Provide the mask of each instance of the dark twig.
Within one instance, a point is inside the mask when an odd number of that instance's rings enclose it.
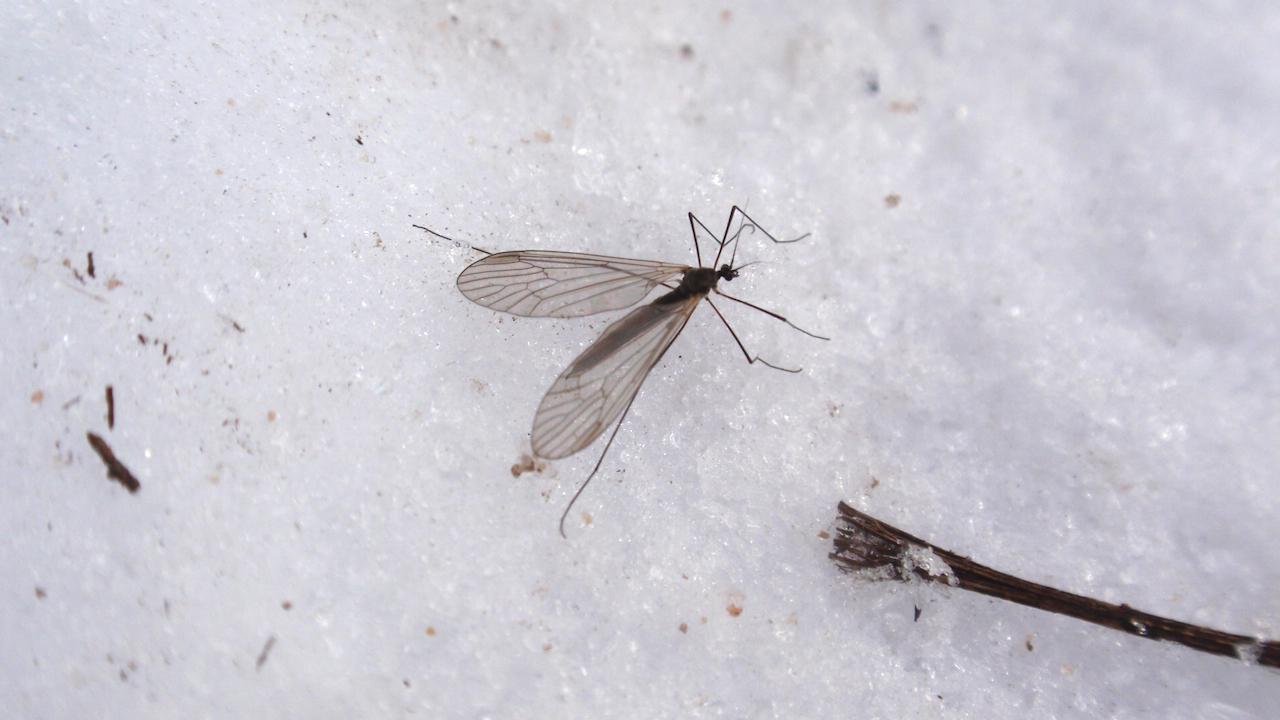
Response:
[[[124,464],[116,457],[113,451],[103,438],[92,432],[86,432],[88,442],[106,466],[108,477],[120,483],[131,493],[136,493],[140,488],[140,483]]]
[[[1117,605],[1055,589],[1000,572],[918,538],[840,502],[837,532],[833,539],[835,550],[828,555],[845,572],[872,571],[890,579],[905,580],[913,577],[930,582],[938,582],[1046,611],[1065,615],[1148,639],[1174,642],[1200,651],[1234,658],[1269,667],[1280,667],[1280,642],[1228,633],[1143,612],[1123,604]]]

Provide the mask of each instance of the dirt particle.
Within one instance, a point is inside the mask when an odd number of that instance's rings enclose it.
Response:
[[[106,289],[109,291],[113,290],[125,284],[114,276],[109,278],[106,284]]]
[[[511,466],[511,472],[514,477],[519,477],[526,472],[535,472],[540,474],[546,470],[547,466],[545,462],[540,459],[535,458],[528,454],[522,454],[519,462]]]
[[[542,143],[550,143],[553,139],[552,134],[548,131],[539,129],[532,134],[535,141]]]
[[[266,662],[273,647],[276,642],[276,638],[273,634],[266,641],[256,660],[255,665],[256,669],[259,671]]]
[[[286,600],[281,603],[282,610],[288,611],[292,609],[293,604],[290,600]]]
[[[436,629],[432,626],[428,626],[425,630],[425,635],[429,637],[436,637]]]
[[[683,634],[687,634],[688,630],[688,624],[683,622],[678,626],[678,630]]]
[[[545,643],[542,647],[543,653],[549,653],[553,648],[552,643]]]
[[[358,135],[355,137],[355,141],[358,145],[363,146],[363,141],[362,136]]]
[[[109,430],[114,428],[115,418],[115,407],[113,386],[107,385],[105,389],[106,416],[107,425]]]
[[[92,278],[96,277],[96,271],[94,261],[93,252],[89,251],[87,254],[87,263],[86,272],[89,277]]]
[[[34,593],[36,598],[42,600],[47,597],[47,593],[44,588],[39,586],[34,586]]]
[[[585,511],[581,513],[581,518],[584,525],[592,525],[593,518],[591,514]]]
[[[901,198],[898,194],[889,194],[884,197],[884,204],[886,208],[893,209],[899,206]]]
[[[889,107],[890,112],[901,114],[910,114],[915,113],[918,109],[918,104],[914,101],[900,101],[896,100],[890,102]]]
[[[817,533],[817,537],[823,540],[827,540],[831,537],[829,532],[825,530],[822,530]]]
[[[36,389],[30,396],[30,402],[34,404],[38,405],[42,403],[44,399],[44,394],[42,390]]]
[[[266,413],[266,418],[268,422],[273,422],[278,418],[277,413],[273,410],[268,410],[267,415]]]
[[[680,46],[679,52],[682,58],[687,60],[691,60],[695,54],[693,46],[691,44],[685,43]]]
[[[82,284],[86,283],[85,279],[77,269],[72,266],[69,258],[64,258],[62,261],[62,265],[71,271],[76,280]]]
[[[1025,639],[1025,647],[1028,652],[1034,652],[1034,634],[1028,634]]]
[[[732,617],[737,617],[741,615],[743,611],[742,607],[736,604],[731,602],[726,608],[727,613]]]

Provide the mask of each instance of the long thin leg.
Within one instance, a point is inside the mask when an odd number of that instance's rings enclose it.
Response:
[[[725,243],[723,236],[718,236],[709,229],[698,217],[691,212],[689,214],[691,226],[695,223],[699,227],[718,244],[718,248],[716,257],[717,261]],[[695,246],[697,242],[697,230],[694,228]],[[698,259],[700,268],[702,264],[700,253]],[[715,267],[714,261],[710,267]]]
[[[813,338],[823,340],[830,340],[830,338],[816,334],[799,327],[790,321],[785,317],[777,313],[736,297],[724,293],[715,287],[715,291],[718,295],[754,309],[785,323],[794,329]]]
[[[695,215],[690,211],[688,214],[695,251],[696,256],[699,268],[702,266],[701,256],[697,230],[694,224],[702,225],[701,221],[697,219]]]
[[[750,365],[759,362],[773,369],[791,373],[797,373],[801,371],[801,368],[791,369],[777,366],[765,360],[757,355],[753,357],[746,349],[744,345],[724,316],[711,300],[707,296],[706,300],[729,331]]]
[[[567,539],[564,527],[565,521],[571,509],[598,471],[614,440],[635,398],[634,394],[619,419],[605,447],[588,477],[576,491],[562,514],[559,523],[559,532],[563,539]]]
[[[729,244],[728,231],[732,225],[734,214],[741,214],[752,227],[761,231],[768,239],[777,244],[787,244],[797,242],[808,237],[812,233],[806,233],[790,240],[780,240],[766,230],[738,206],[734,204],[731,211],[721,245],[721,251]],[[737,245],[735,241],[733,252],[729,263],[732,268],[736,256]],[[738,232],[734,234],[733,241],[737,240],[741,233],[743,228],[739,228]],[[717,254],[713,267],[719,263],[720,253]]]
[[[410,226],[424,231],[430,234],[455,244],[455,245],[468,247],[474,250],[482,253],[486,255],[492,255],[492,252],[454,239],[421,225],[413,224]]]

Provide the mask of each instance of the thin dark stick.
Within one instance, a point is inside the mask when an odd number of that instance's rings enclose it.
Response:
[[[114,392],[112,385],[107,385],[105,389],[105,397],[107,409],[106,419],[109,430],[114,428],[115,414]]]
[[[1118,605],[1063,591],[1003,573],[925,541],[855,509],[842,501],[839,505],[838,527],[833,541],[835,549],[829,556],[844,572],[875,570],[888,573],[892,579],[905,580],[910,576],[931,582],[937,582],[1054,613],[1065,615],[1148,639],[1170,641],[1201,651],[1271,667],[1280,667],[1280,642],[1228,633],[1206,627],[1169,619],[1134,609],[1124,604]],[[928,550],[949,566],[949,570],[923,567],[911,553],[916,548]]]
[[[140,483],[124,464],[118,459],[106,441],[93,432],[87,432],[86,436],[89,443],[107,468],[108,478],[120,483],[131,493],[136,493],[140,488]]]
[[[255,669],[260,671],[263,666],[266,662],[272,649],[276,642],[276,637],[272,634],[266,641],[255,662]]]

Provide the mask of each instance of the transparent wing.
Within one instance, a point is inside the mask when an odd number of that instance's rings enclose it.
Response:
[[[671,303],[653,303],[637,308],[613,324],[558,377],[541,401],[533,422],[532,447],[535,455],[549,459],[566,457],[590,445],[627,407],[650,371],[678,335],[703,295],[694,295],[687,299]]]
[[[688,266],[660,262],[556,251],[515,251],[493,254],[470,265],[458,276],[457,285],[466,297],[486,307],[520,316],[553,317],[575,317],[624,308],[639,302],[658,284],[682,275]]]

